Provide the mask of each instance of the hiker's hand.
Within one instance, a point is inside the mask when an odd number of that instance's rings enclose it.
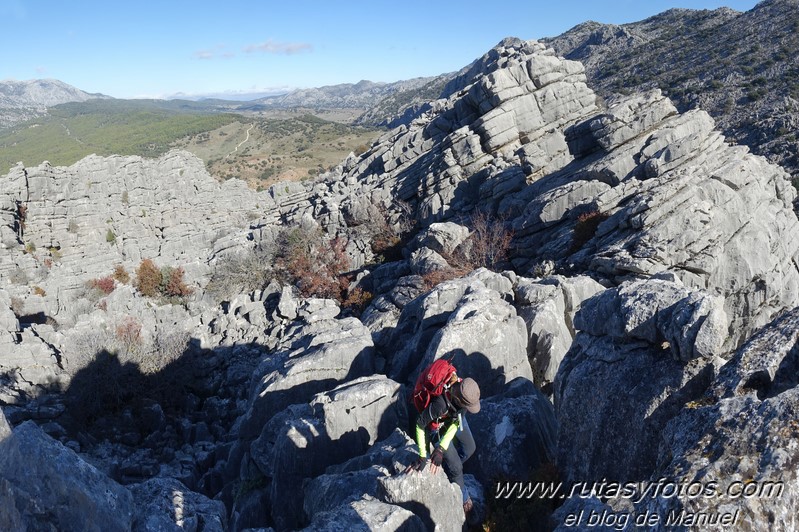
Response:
[[[420,457],[408,466],[404,472],[405,474],[415,471],[420,472],[424,470],[427,464],[427,459]]]
[[[430,462],[431,460],[431,473],[436,474],[440,468],[443,460],[444,452],[440,447],[436,447],[436,448],[431,455]]]

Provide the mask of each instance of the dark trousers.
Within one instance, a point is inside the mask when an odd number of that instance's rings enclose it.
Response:
[[[462,414],[462,423],[455,437],[444,454],[443,466],[449,480],[456,483],[461,489],[463,496],[464,503],[469,497],[464,485],[463,468],[463,463],[470,458],[476,449],[476,446],[474,438],[466,420],[466,416]]]

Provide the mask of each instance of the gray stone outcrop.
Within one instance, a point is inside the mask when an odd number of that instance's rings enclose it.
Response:
[[[466,415],[467,421],[477,443],[475,455],[464,464],[467,471],[473,472],[479,483],[489,489],[497,479],[508,479],[521,478],[525,472],[537,472],[555,465],[557,452],[557,424],[552,404],[529,380],[516,378],[504,393],[482,400],[480,413]]]
[[[454,363],[462,376],[480,376],[481,392],[487,396],[500,392],[504,384],[519,376],[532,380],[532,373],[527,356],[527,331],[523,320],[516,313],[514,307],[505,301],[497,291],[489,289],[478,279],[479,271],[472,275],[442,283],[429,293],[405,306],[395,330],[393,343],[400,347],[389,360],[389,375],[398,380],[414,380],[423,367],[444,356],[454,356]]]
[[[688,290],[678,283],[657,279],[625,283],[618,288],[601,292],[584,302],[573,321],[578,333],[572,346],[562,362],[555,381],[554,399],[559,426],[558,439],[558,466],[565,479],[587,481],[611,478],[621,482],[649,475],[656,469],[661,435],[666,426],[688,403],[701,397],[715,376],[725,329],[721,310],[706,294]],[[686,345],[692,346],[686,354],[682,350]],[[700,339],[705,336],[714,338],[705,342]]]
[[[155,478],[145,482],[129,486],[136,505],[136,523],[133,530],[137,532],[152,532],[170,529],[176,529],[199,532],[199,531],[220,532],[227,530],[227,519],[225,507],[220,501],[213,501],[202,495],[191,491],[184,485],[175,479]]]
[[[337,530],[369,531],[378,530],[384,531],[423,532],[428,530],[420,517],[405,508],[370,498],[351,502],[334,510],[318,514],[310,525],[302,530],[306,532]]]
[[[727,336],[727,320],[722,301],[700,291],[690,291],[679,283],[657,279],[624,283],[584,302],[581,311],[575,319],[575,327],[592,335],[643,340],[653,345],[659,343],[668,348],[675,359],[685,361],[700,357],[711,357],[722,354],[722,348]]]
[[[32,422],[26,422],[12,430],[0,411],[0,498],[0,523],[16,526],[20,529],[46,529],[52,527],[67,530],[130,530],[133,524],[135,509],[133,499],[130,492],[84,461],[76,454],[45,434]]]
[[[356,380],[338,387],[331,392],[318,395],[311,403],[310,415],[292,420],[282,428],[276,439],[272,450],[271,493],[272,516],[279,528],[294,528],[302,522],[302,499],[293,491],[306,478],[312,478],[320,474],[327,466],[342,462],[367,450],[372,444],[390,434],[398,424],[399,419],[396,407],[399,384],[383,377],[375,376]]]
[[[799,337],[799,311],[793,310],[771,323],[750,339],[720,371],[707,392],[669,422],[663,434],[660,447],[661,467],[657,474],[685,483],[711,481],[714,496],[701,501],[684,496],[668,500],[663,497],[650,498],[637,508],[638,512],[652,511],[665,516],[670,512],[703,513],[731,516],[738,530],[758,530],[768,521],[774,530],[790,530],[794,527],[797,506],[797,471],[789,465],[797,460],[796,439],[799,435],[796,414],[799,403],[796,342]],[[708,530],[723,530],[723,524],[717,523]]]
[[[576,332],[574,325],[574,316],[586,299],[605,289],[601,284],[586,276],[567,278],[560,276],[555,276],[538,280],[521,278],[514,288],[515,296],[514,303],[520,316],[524,319],[529,335],[527,351],[532,367],[536,383],[540,386],[545,386],[553,382],[564,356],[571,346]]]
[[[264,356],[254,375],[255,381],[251,392],[252,403],[240,426],[240,436],[246,439],[256,437],[263,425],[275,414],[287,406],[296,403],[308,402],[313,396],[347,380],[371,374],[374,369],[374,350],[370,332],[356,318],[345,318],[340,320],[331,319],[308,322],[296,321],[287,331],[275,350]]]

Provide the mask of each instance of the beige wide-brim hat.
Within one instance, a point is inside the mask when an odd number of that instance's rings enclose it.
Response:
[[[472,378],[466,378],[452,386],[451,391],[452,398],[461,406],[471,413],[478,413],[480,410],[480,390],[478,384]]]

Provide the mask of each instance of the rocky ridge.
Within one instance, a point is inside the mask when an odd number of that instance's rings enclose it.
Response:
[[[20,81],[8,80],[0,81],[0,127],[6,127],[44,114],[47,108],[63,103],[80,102],[95,98],[109,98],[100,94],[90,94],[57,80],[47,79],[36,80]]]
[[[580,25],[559,36],[542,40],[564,57],[582,62],[592,86],[603,98],[622,93],[640,92],[656,87],[661,88],[681,111],[700,108],[708,112],[728,139],[749,146],[753,151],[785,167],[794,177],[799,170],[798,145],[795,137],[799,74],[792,60],[799,48],[796,33],[797,4],[791,0],[767,0],[759,3],[750,11],[738,12],[728,8],[709,10],[673,9],[642,21],[618,26],[588,22]]]
[[[779,500],[725,501],[750,527],[794,510],[795,478],[779,466],[795,461],[796,437],[790,430],[795,366],[793,313],[799,288],[793,189],[785,171],[724,140],[704,111],[681,113],[657,90],[599,104],[581,64],[558,57],[541,43],[507,39],[469,68],[416,121],[394,130],[314,183],[279,184],[258,195],[230,181],[220,186],[186,153],[173,152],[157,160],[89,158],[70,168],[16,168],[2,179],[2,328],[3,411],[13,426],[0,425],[2,446],[29,438],[80,464],[113,487],[101,491],[92,479],[55,494],[54,509],[78,498],[89,504],[108,489],[137,509],[123,514],[122,528],[153,531],[182,511],[193,520],[177,525],[194,529],[371,527],[456,530],[466,521],[456,490],[440,476],[402,474],[414,455],[407,434],[408,388],[426,362],[451,354],[462,375],[476,376],[483,392],[481,413],[468,417],[479,446],[466,468],[474,500],[489,501],[496,478],[531,480],[539,470],[555,463],[563,481],[654,481],[666,475],[696,481],[702,474],[784,482],[792,494]],[[348,240],[347,252],[361,271],[354,281],[375,296],[360,318],[345,314],[336,301],[302,297],[275,282],[217,303],[202,292],[223,258],[274,244],[278,226],[304,223]],[[155,304],[125,284],[95,303],[80,292],[81,284],[121,263],[131,268],[143,257],[183,268],[198,292],[182,304]],[[477,270],[428,287],[424,276],[449,268],[455,250],[468,243],[470,217],[480,210],[514,230],[508,271]],[[68,529],[79,517],[59,510],[42,516],[35,490],[9,491],[15,469],[7,463],[0,468],[0,494],[15,502],[0,507],[0,523],[51,523]],[[409,211],[419,225],[401,260],[374,265],[369,240],[376,207],[396,226]],[[606,507],[629,516],[681,508],[715,512],[722,507],[689,498],[652,498],[637,506],[605,497],[568,499],[553,524],[582,509]],[[149,372],[115,334],[128,316],[141,322],[141,344],[164,354],[165,332],[180,333],[177,356]],[[84,400],[106,380],[136,393],[110,396],[120,406],[108,412]],[[92,406],[87,420],[76,419],[75,405]],[[718,433],[708,462],[705,432]],[[773,521],[775,529],[789,529],[790,520]],[[75,239],[68,220],[79,217]],[[774,457],[757,462],[754,452]]]

